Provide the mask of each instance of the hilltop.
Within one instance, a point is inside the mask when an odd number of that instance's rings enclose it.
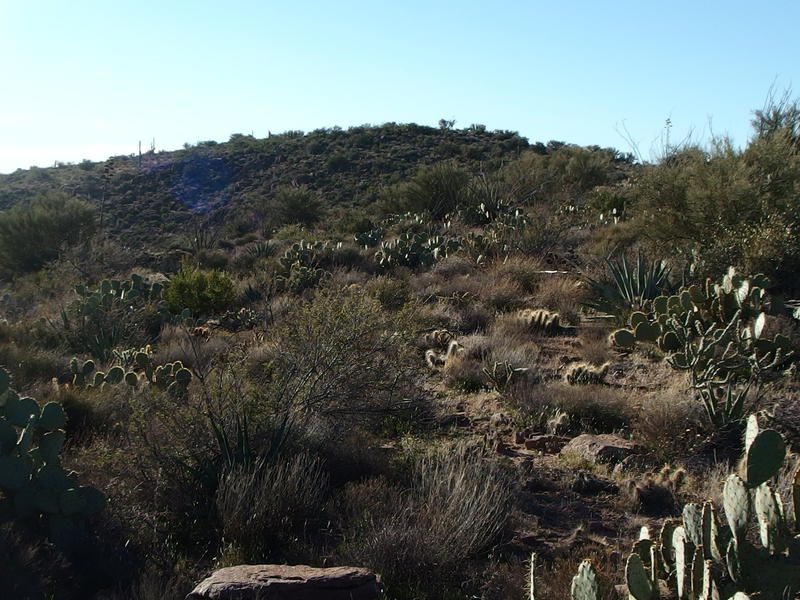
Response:
[[[291,131],[261,139],[235,133],[226,143],[204,142],[175,151],[111,157],[107,162],[84,161],[79,164],[63,164],[50,168],[34,168],[0,176],[0,209],[57,190],[88,201],[99,208],[105,203],[111,233],[129,240],[152,240],[181,232],[189,221],[220,223],[234,219],[246,219],[253,207],[272,198],[281,185],[307,186],[329,208],[364,206],[376,200],[382,188],[407,179],[421,167],[445,160],[455,160],[473,172],[494,171],[527,150],[544,154],[558,147],[558,143],[532,145],[523,137],[512,131],[488,131],[480,125],[464,129],[436,128],[410,124],[389,123],[379,126],[322,129],[309,132]],[[256,224],[242,223],[241,227],[253,230]]]

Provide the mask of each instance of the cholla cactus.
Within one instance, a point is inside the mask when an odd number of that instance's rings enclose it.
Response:
[[[451,341],[455,339],[454,335],[446,329],[437,329],[424,335],[422,339],[423,345],[430,348],[447,348]]]
[[[437,370],[445,367],[448,361],[456,357],[460,357],[466,355],[466,348],[455,339],[451,339],[447,345],[447,351],[444,353],[438,353],[432,349],[428,349],[425,354],[425,360],[427,365],[432,369]],[[446,335],[442,334],[439,337],[440,341],[444,341]],[[439,330],[441,333],[445,330]]]
[[[558,313],[549,311],[544,309],[524,309],[518,313],[518,318],[526,324],[532,331],[539,332],[549,335],[557,335],[563,333],[563,328],[560,322],[560,316]]]
[[[600,366],[596,366],[583,362],[573,364],[568,367],[563,378],[571,385],[598,384],[604,383],[604,379],[609,369],[610,363],[605,363]]]

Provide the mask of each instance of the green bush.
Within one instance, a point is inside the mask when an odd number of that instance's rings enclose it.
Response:
[[[74,244],[89,236],[94,231],[93,210],[89,204],[62,194],[53,194],[39,197],[27,204],[15,206],[5,211],[0,212],[0,273],[6,276],[21,274],[37,270],[46,263],[56,258],[62,246]]]
[[[304,186],[295,186],[285,185],[279,187],[274,197],[264,203],[261,209],[271,227],[280,227],[285,225],[294,224],[305,226],[309,226],[321,219],[323,210],[321,201],[318,195]]]
[[[216,270],[206,271],[190,265],[184,264],[179,272],[172,279],[166,293],[166,299],[172,312],[178,313],[185,309],[189,309],[194,314],[205,314],[223,311],[228,308],[236,297],[234,282],[222,272]]]
[[[469,173],[455,162],[447,161],[420,170],[412,180],[395,188],[394,192],[385,203],[389,212],[399,212],[429,213],[434,219],[440,219],[449,213],[453,212],[467,200],[470,178]]]
[[[409,314],[385,313],[378,301],[362,293],[341,293],[322,288],[311,302],[297,305],[286,316],[282,325],[274,328],[263,358],[270,374],[271,395],[281,411],[295,411],[318,416],[334,424],[357,420],[370,422],[389,413],[408,409],[408,397],[414,397],[413,379],[418,363],[410,349]]]
[[[733,264],[748,272],[764,272],[784,293],[793,294],[799,290],[795,275],[800,265],[800,210],[796,201],[800,190],[800,146],[797,142],[797,108],[793,105],[769,108],[753,122],[757,133],[744,151],[737,150],[728,139],[717,139],[708,149],[695,146],[674,150],[656,165],[645,169],[632,188],[634,226],[637,233],[661,253],[682,258],[694,264],[698,275],[713,277]]]

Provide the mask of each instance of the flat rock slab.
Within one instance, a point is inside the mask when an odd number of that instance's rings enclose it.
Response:
[[[187,596],[186,600],[377,600],[383,596],[380,576],[366,569],[351,567],[318,568],[301,565],[239,565],[218,570],[204,580]]]
[[[593,463],[617,463],[637,452],[637,447],[631,442],[612,434],[602,434],[598,435],[588,434],[583,434],[574,438],[562,448],[561,454],[571,454]]]

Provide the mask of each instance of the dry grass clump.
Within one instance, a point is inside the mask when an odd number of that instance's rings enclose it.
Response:
[[[478,271],[477,265],[472,261],[457,254],[449,256],[442,260],[436,263],[429,273],[432,277],[448,279],[457,276],[469,275]]]
[[[400,278],[385,277],[381,276],[371,280],[366,285],[366,290],[379,301],[382,307],[388,310],[398,310],[404,306],[411,298],[410,289],[408,280]]]
[[[48,381],[62,372],[67,362],[62,354],[55,350],[47,350],[32,346],[21,345],[15,341],[0,342],[0,362],[9,372],[17,389],[25,389],[34,384]]]
[[[543,262],[537,257],[524,255],[514,255],[505,258],[504,260],[496,260],[489,265],[489,268],[497,278],[509,278],[519,286],[523,292],[529,294],[534,292],[541,279],[549,276],[541,273],[541,271],[546,269]]]
[[[579,323],[579,309],[581,300],[585,297],[586,291],[581,282],[573,277],[564,275],[545,275],[537,286],[533,296],[534,304],[559,313],[564,321],[574,324]]]
[[[618,600],[619,596],[614,586],[620,579],[620,553],[611,548],[598,548],[596,544],[594,548],[586,548],[576,549],[568,556],[557,558],[549,565],[544,565],[537,571],[537,588],[538,596],[544,598],[569,598],[572,580],[576,573],[580,562],[585,559],[589,559],[597,574],[599,589],[598,600]]]
[[[505,362],[520,367],[533,367],[539,363],[541,348],[537,343],[525,336],[505,335],[500,334],[493,330],[488,340],[491,350],[488,357],[488,362]]]
[[[523,301],[524,292],[520,285],[511,277],[499,274],[495,271],[480,270],[471,273],[455,275],[446,279],[434,274],[422,275],[412,280],[412,287],[417,297],[425,301],[435,298],[442,300],[463,303],[480,303],[495,311],[501,311],[520,306]]]
[[[195,585],[194,581],[183,579],[177,576],[166,576],[158,574],[150,565],[148,569],[144,570],[136,581],[127,589],[120,590],[99,596],[98,600],[184,600],[187,591]]]
[[[640,393],[638,398],[631,398],[639,405],[632,423],[636,437],[654,454],[666,462],[676,456],[685,456],[693,454],[701,440],[700,433],[702,426],[701,405],[692,398],[683,385],[677,385],[646,395]]]
[[[485,387],[485,376],[483,372],[483,363],[464,355],[457,354],[448,358],[442,365],[444,377],[444,381],[447,386],[460,391],[471,393],[479,391]]]
[[[627,398],[627,391],[606,386],[587,385],[583,386],[572,386],[558,381],[545,384],[512,386],[506,396],[509,403],[519,416],[519,420],[544,427],[547,420],[562,413],[566,415],[566,421],[561,424],[562,431],[578,434],[586,432],[601,433],[611,433],[626,427],[630,422],[632,410]]]
[[[320,520],[324,500],[327,494],[328,480],[319,460],[306,454],[300,454],[290,458],[282,458],[276,461],[257,460],[254,464],[235,467],[221,477],[216,493],[215,502],[221,526],[223,544],[233,544],[251,561],[280,558],[285,559],[303,543],[298,539],[311,521]]]
[[[613,354],[609,345],[608,340],[609,331],[606,327],[589,326],[583,325],[580,329],[579,333],[581,358],[588,363],[595,365],[600,365],[606,362],[612,358]]]
[[[492,314],[484,307],[476,303],[469,303],[456,305],[444,302],[437,302],[433,304],[427,304],[419,307],[415,312],[415,318],[421,328],[442,328],[465,334],[484,331],[492,319]]]
[[[229,349],[231,343],[225,337],[218,335],[202,336],[193,334],[192,330],[171,325],[165,325],[161,333],[157,351],[153,359],[158,364],[180,361],[187,367],[192,369],[197,373],[207,373],[215,361],[219,361]]]
[[[498,464],[485,455],[460,447],[438,455],[422,457],[414,462],[410,487],[400,493],[380,479],[352,486],[345,496],[350,508],[340,552],[343,560],[353,564],[364,565],[381,573],[390,595],[403,597],[436,596],[446,589],[460,586],[460,576],[468,559],[478,556],[488,548],[504,528],[509,514],[512,494],[510,478]]]

